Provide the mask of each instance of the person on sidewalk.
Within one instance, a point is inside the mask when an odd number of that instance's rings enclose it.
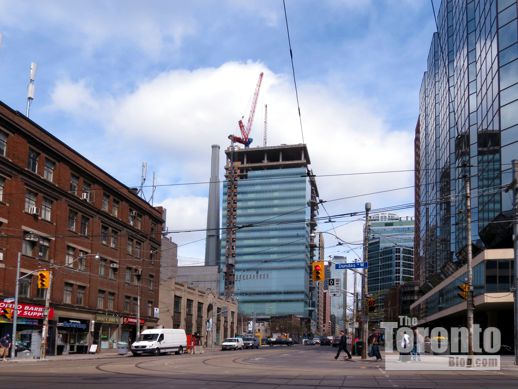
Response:
[[[0,340],[0,356],[4,362],[5,360],[6,362],[6,357],[9,356],[9,351],[11,347],[12,344],[11,339],[9,334],[4,335]]]
[[[335,357],[337,360],[342,350],[347,354],[348,358],[347,359],[349,360],[353,358],[347,348],[347,336],[346,336],[344,331],[342,329],[340,332],[341,335],[337,353]]]
[[[376,357],[377,362],[378,361],[382,359],[380,352],[379,346],[380,342],[380,334],[378,331],[373,334],[371,339],[372,353],[372,357]]]

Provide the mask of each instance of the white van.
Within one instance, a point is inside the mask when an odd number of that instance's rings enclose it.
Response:
[[[148,329],[143,331],[142,332],[138,340],[131,345],[131,351],[134,356],[145,354],[151,354],[158,355],[165,353],[175,352],[177,354],[181,354],[187,349],[187,340],[185,330],[181,329]]]

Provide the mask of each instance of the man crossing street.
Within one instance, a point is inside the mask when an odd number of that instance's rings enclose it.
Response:
[[[351,355],[347,348],[347,337],[344,331],[342,329],[340,332],[341,335],[337,353],[335,357],[337,360],[342,350],[346,353],[348,357],[347,359],[350,360],[352,359]]]

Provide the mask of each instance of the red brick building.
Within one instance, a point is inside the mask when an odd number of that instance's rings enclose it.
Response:
[[[161,236],[163,222],[163,210],[151,206],[133,191],[23,115],[0,102],[0,308],[8,306],[15,293],[17,258],[21,258],[21,278],[19,284],[19,303],[42,306],[45,300],[45,289],[37,289],[36,274],[29,274],[39,269],[47,269],[52,271],[51,306],[53,310],[49,325],[48,354],[86,352],[89,344],[97,344],[99,349],[114,347],[116,341],[135,337],[138,298],[140,294],[140,313],[142,327],[154,327],[157,321]],[[37,341],[43,321],[38,315],[25,318],[19,305],[19,313],[17,338],[28,345]],[[0,319],[0,333],[10,332],[12,328],[10,317],[4,314]]]

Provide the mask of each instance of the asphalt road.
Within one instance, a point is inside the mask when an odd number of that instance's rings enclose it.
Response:
[[[518,369],[511,367],[498,371],[473,371],[453,372],[439,371],[425,372],[409,370],[405,371],[386,371],[382,362],[362,361],[356,356],[352,361],[334,360],[335,349],[324,346],[267,347],[266,349],[204,353],[199,355],[127,357],[114,356],[110,358],[77,360],[71,359],[63,360],[0,362],[0,388],[53,388],[57,389],[104,388],[205,388],[209,389],[230,388],[284,389],[331,388],[496,388],[518,388]]]

